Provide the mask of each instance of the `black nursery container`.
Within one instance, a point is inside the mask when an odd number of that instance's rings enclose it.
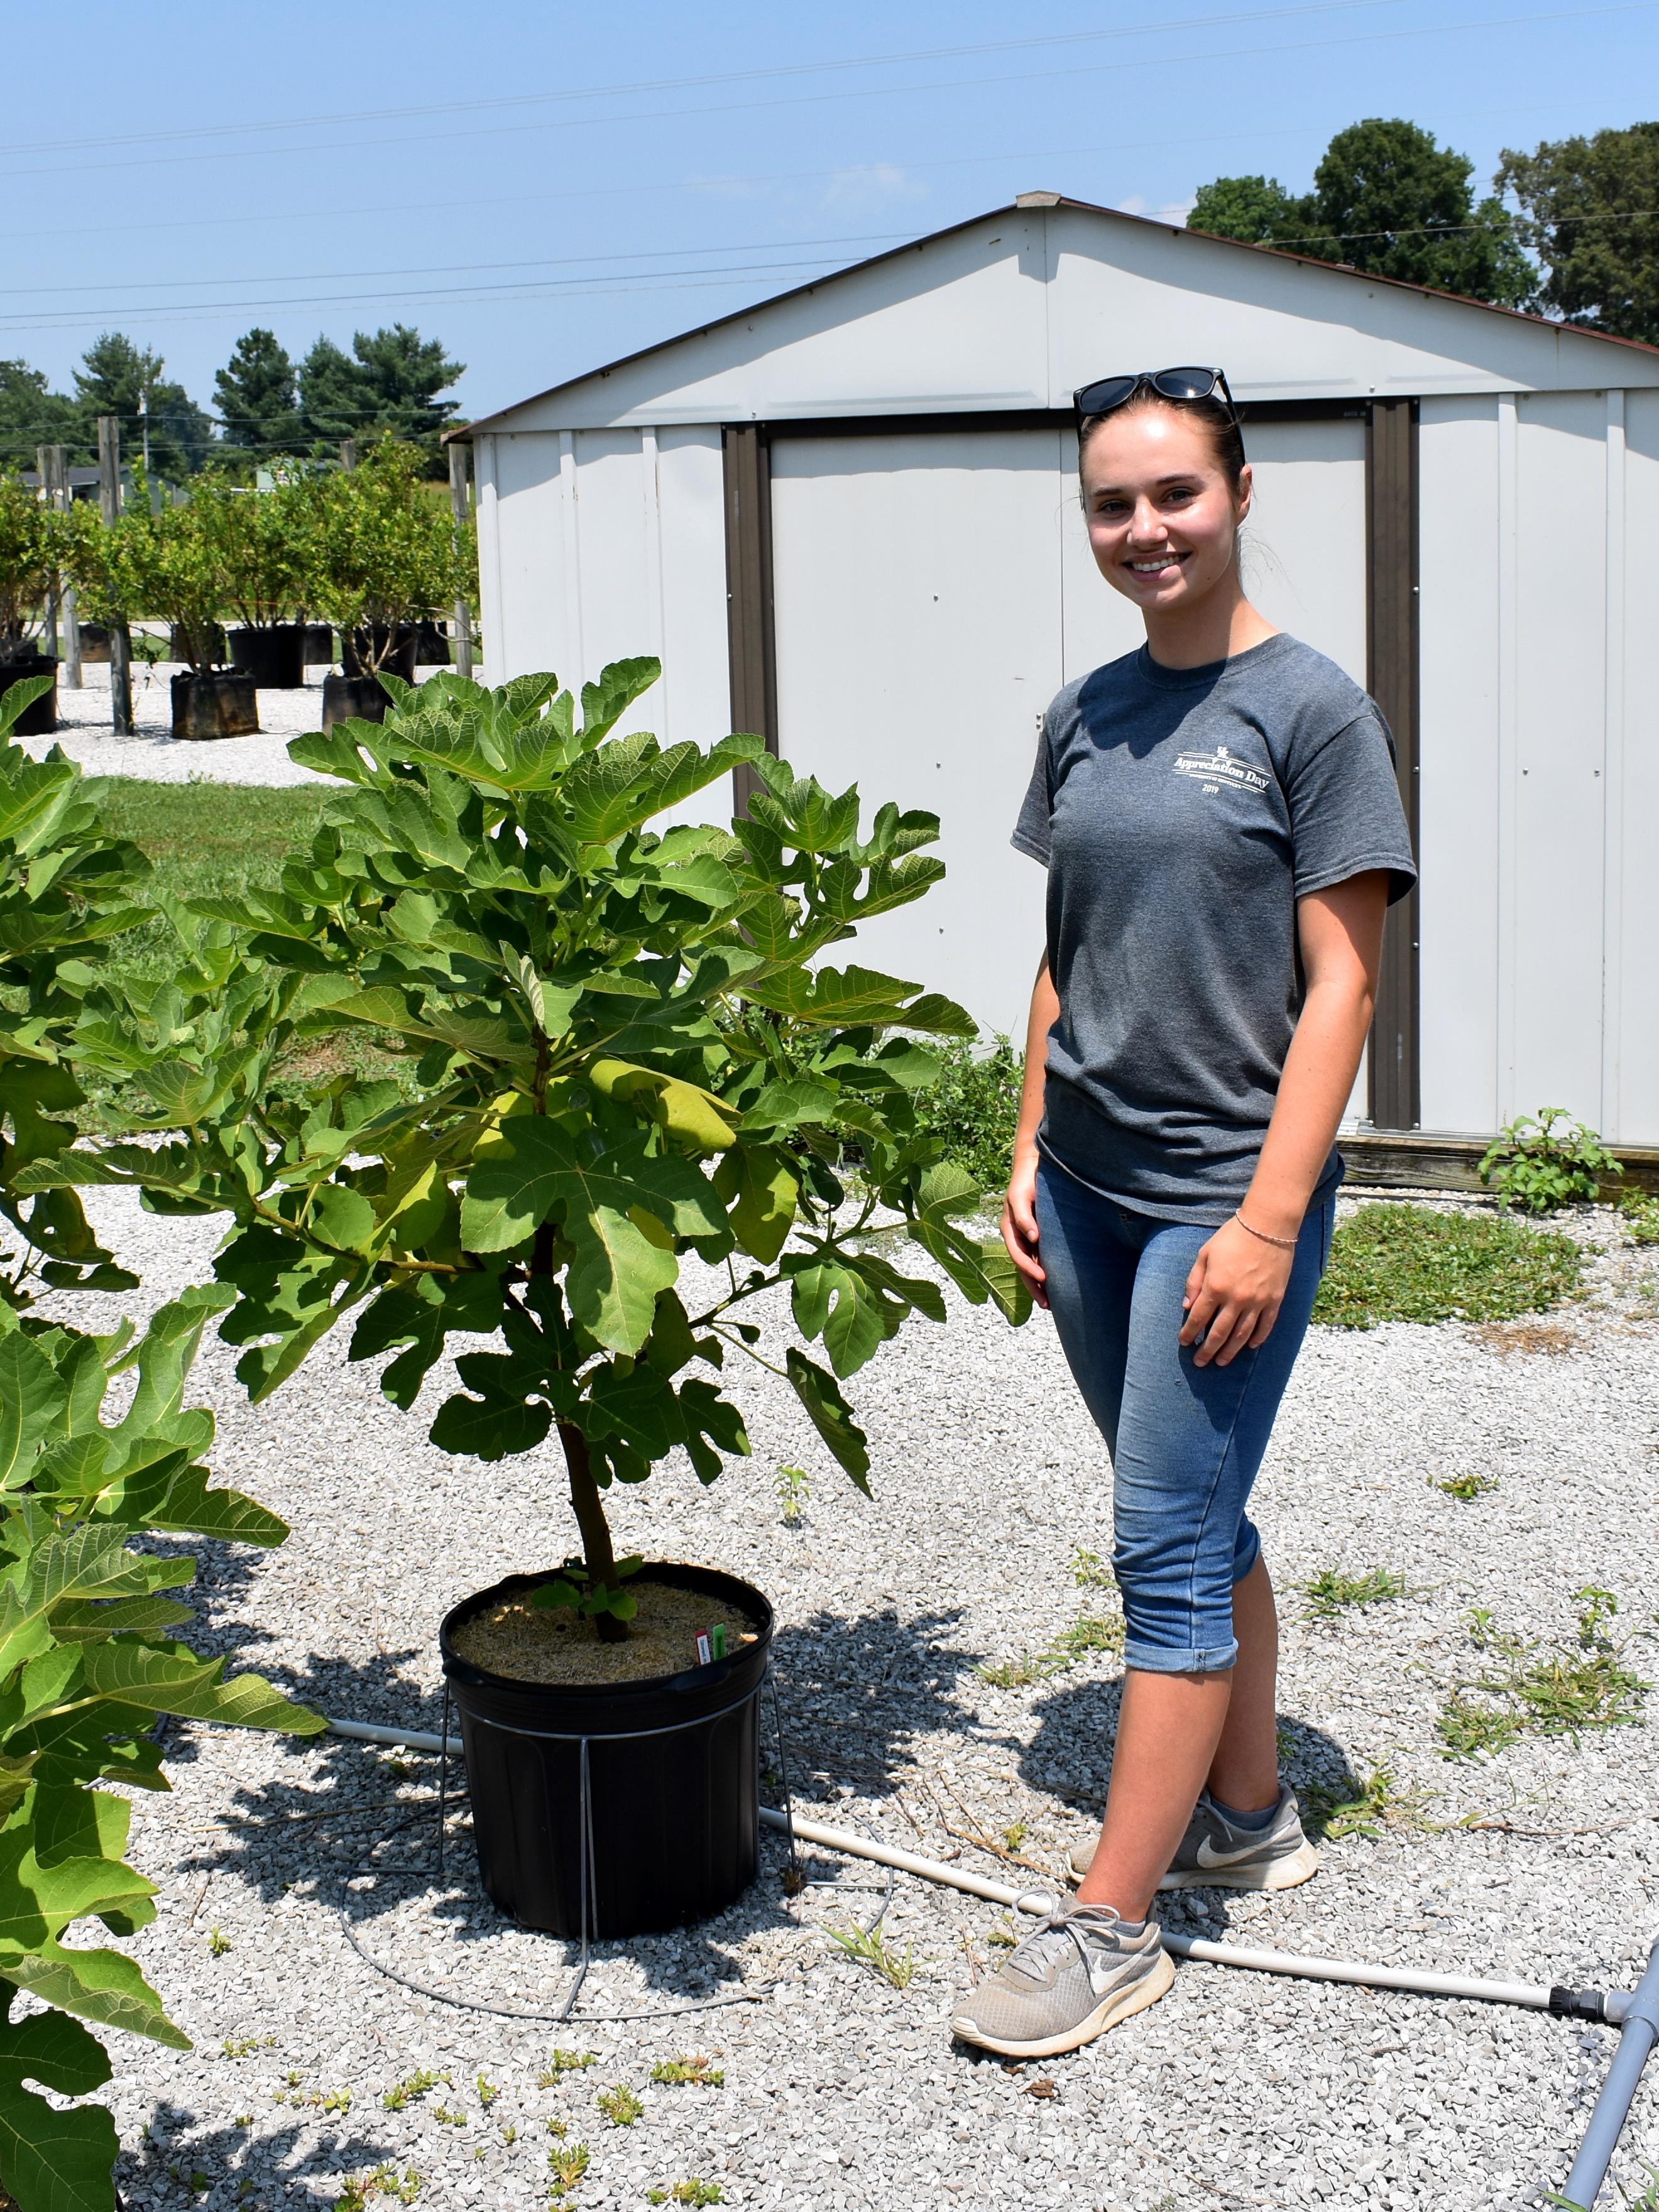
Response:
[[[390,696],[375,676],[341,675],[331,672],[325,678],[322,690],[321,728],[326,734],[338,722],[351,718],[376,722],[384,720],[390,704]]]
[[[582,1753],[587,1739],[594,1903],[588,1934],[617,1939],[676,1927],[721,1912],[751,1884],[759,1868],[759,1705],[774,1625],[766,1599],[745,1582],[712,1570],[674,1565],[646,1569],[652,1580],[707,1595],[710,1622],[747,1615],[759,1633],[724,1661],[670,1675],[611,1686],[528,1684],[491,1674],[460,1658],[453,1647],[454,1631],[489,1606],[523,1595],[549,1579],[547,1574],[514,1576],[453,1608],[440,1628],[441,1662],[460,1717],[480,1880],[491,1901],[520,1924],[570,1939],[582,1934]]]
[[[301,688],[304,682],[304,629],[299,623],[282,623],[262,627],[241,627],[230,631],[229,643],[235,666],[251,674],[258,688]]]

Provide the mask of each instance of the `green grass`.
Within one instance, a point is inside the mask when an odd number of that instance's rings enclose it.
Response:
[[[253,884],[273,884],[289,859],[307,850],[332,787],[268,787],[202,781],[182,784],[153,783],[129,778],[101,779],[94,793],[109,831],[137,843],[153,863],[148,889],[184,897],[237,894]],[[111,948],[115,971],[143,979],[171,973],[176,963],[175,942],[166,923],[157,921],[129,933]]]
[[[1560,1233],[1533,1229],[1510,1215],[1441,1213],[1421,1206],[1379,1204],[1363,1206],[1335,1231],[1329,1265],[1312,1313],[1314,1322],[1364,1330],[1385,1322],[1502,1321],[1550,1308],[1576,1292],[1583,1258],[1574,1241]]]
[[[1369,1605],[1404,1595],[1406,1585],[1402,1576],[1377,1567],[1355,1576],[1336,1568],[1325,1568],[1302,1586],[1308,1601],[1307,1612],[1309,1618],[1333,1619],[1345,1608]]]
[[[1614,1642],[1605,1626],[1619,1609],[1613,1593],[1589,1585],[1577,1593],[1577,1631],[1575,1646],[1548,1646],[1501,1631],[1484,1607],[1470,1613],[1468,1624],[1473,1644],[1491,1656],[1491,1671],[1459,1686],[1443,1707],[1436,1724],[1442,1757],[1457,1759],[1503,1750],[1523,1735],[1576,1736],[1586,1730],[1643,1723],[1644,1698],[1651,1686],[1624,1664],[1625,1646]]]

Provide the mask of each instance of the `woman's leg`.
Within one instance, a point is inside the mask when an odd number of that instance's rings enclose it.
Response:
[[[1143,1917],[1208,1778],[1223,1801],[1244,1812],[1278,1796],[1274,1681],[1277,1638],[1270,1585],[1245,1508],[1312,1306],[1328,1242],[1328,1201],[1305,1224],[1284,1304],[1267,1344],[1241,1354],[1227,1367],[1199,1367],[1178,1342],[1184,1280],[1208,1231],[1149,1222],[1135,1285],[1115,1461],[1116,1565],[1128,1628],[1125,1691],[1102,1836],[1078,1895],[1080,1903],[1108,1905],[1130,1920]],[[1236,1693],[1239,1717],[1229,1732],[1228,1716]]]

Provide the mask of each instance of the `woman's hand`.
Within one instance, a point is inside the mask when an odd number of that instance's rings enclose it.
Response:
[[[1016,1147],[1014,1168],[1002,1211],[1001,1234],[1015,1266],[1027,1283],[1035,1304],[1045,1310],[1050,1304],[1046,1290],[1046,1273],[1039,1259],[1039,1236],[1034,1205],[1039,1156],[1035,1144]]]
[[[1200,1249],[1185,1285],[1186,1319],[1178,1340],[1183,1346],[1196,1346],[1194,1364],[1228,1365],[1241,1350],[1263,1345],[1273,1328],[1290,1280],[1295,1252],[1253,1236],[1235,1219],[1223,1225]]]

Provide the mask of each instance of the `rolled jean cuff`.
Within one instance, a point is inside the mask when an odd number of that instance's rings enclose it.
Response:
[[[1124,1656],[1126,1668],[1168,1674],[1208,1674],[1229,1671],[1235,1665],[1238,1655],[1237,1640],[1229,1640],[1226,1644],[1203,1650],[1174,1648],[1128,1643]]]

